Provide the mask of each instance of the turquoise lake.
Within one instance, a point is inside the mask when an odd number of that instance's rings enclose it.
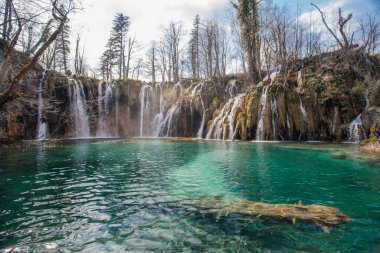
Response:
[[[68,144],[57,148],[39,148],[23,152],[9,150],[0,152],[0,252],[222,252],[380,252],[380,158],[360,154],[358,146],[348,145],[252,143],[247,142],[146,140],[122,141]],[[219,215],[181,201],[209,196],[219,196],[229,200],[244,199],[269,203],[283,203],[292,204],[302,200],[303,204],[320,204],[338,208],[350,217],[350,222],[330,229],[329,233],[324,233],[320,227],[302,222],[292,223],[266,220],[234,214]]]

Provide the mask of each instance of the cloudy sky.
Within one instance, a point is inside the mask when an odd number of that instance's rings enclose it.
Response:
[[[82,39],[85,43],[86,47],[86,56],[90,65],[96,67],[100,56],[103,51],[111,29],[114,15],[121,12],[129,16],[131,20],[130,34],[135,34],[138,41],[141,46],[145,46],[152,40],[158,39],[161,32],[161,27],[171,21],[181,21],[185,24],[185,28],[189,31],[193,17],[197,14],[204,18],[208,18],[218,16],[228,15],[230,8],[230,0],[82,0],[84,9],[71,17],[71,25],[73,33],[72,44],[73,45],[77,33],[81,34]],[[343,7],[345,11],[358,12],[369,10],[375,10],[380,11],[380,0],[315,0],[314,2],[327,12],[335,10],[340,7]],[[310,0],[274,0],[272,1],[280,6],[286,5],[292,10],[296,10],[297,4],[301,12],[301,18],[310,17],[319,18],[318,13],[310,7]]]

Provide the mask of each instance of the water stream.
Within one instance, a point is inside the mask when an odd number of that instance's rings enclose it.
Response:
[[[87,111],[87,103],[83,86],[80,80],[73,79],[69,79],[69,96],[71,113],[74,120],[74,138],[90,138],[90,131],[88,118]]]
[[[45,79],[46,72],[44,71],[42,74],[41,80],[40,80],[38,88],[38,116],[37,123],[37,140],[44,140],[48,138],[49,136],[48,124],[43,119],[44,108],[43,91],[43,83]]]

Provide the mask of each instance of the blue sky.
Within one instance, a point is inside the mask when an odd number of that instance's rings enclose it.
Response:
[[[359,12],[369,10],[373,10],[377,9],[377,11],[380,11],[380,0],[348,0],[344,1],[344,9],[350,10],[354,12]],[[274,0],[273,2],[279,5],[280,6],[286,5],[291,8],[297,8],[297,2],[299,6],[303,7],[304,11],[310,8],[310,3],[314,2],[313,3],[319,6],[325,6],[338,1],[340,0],[316,0],[312,1],[308,0]]]

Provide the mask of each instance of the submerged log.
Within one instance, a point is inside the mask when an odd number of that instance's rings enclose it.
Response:
[[[302,205],[302,203],[296,204],[269,204],[261,202],[254,202],[246,200],[240,200],[236,202],[226,202],[217,197],[207,197],[200,199],[198,204],[203,208],[207,209],[211,209],[215,211],[224,211],[227,213],[233,213],[255,217],[264,219],[281,220],[294,223],[299,220],[308,223],[326,226],[337,226],[348,222],[350,220],[348,216],[340,212],[337,208],[314,204],[310,205]]]

